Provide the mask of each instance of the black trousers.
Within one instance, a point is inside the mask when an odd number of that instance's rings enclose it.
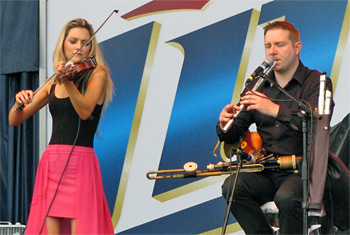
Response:
[[[260,206],[269,201],[274,201],[279,209],[280,234],[303,234],[303,214],[302,210],[303,192],[303,184],[300,174],[284,172],[263,171],[258,173],[244,172],[239,173],[239,174],[231,208],[230,210],[246,234],[272,234],[272,230],[269,225],[260,207]],[[222,193],[227,202],[230,196],[235,177],[235,174],[226,179],[222,187]]]

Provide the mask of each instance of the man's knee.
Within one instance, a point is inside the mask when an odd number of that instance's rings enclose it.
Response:
[[[228,199],[229,196],[228,195],[229,191],[230,193],[232,189],[232,176],[228,177],[227,177],[222,185],[222,196],[226,199]]]
[[[277,206],[280,211],[290,211],[300,207],[301,209],[301,202],[299,198],[295,197],[296,196],[292,194],[282,193],[278,193],[280,194],[276,194],[274,200]]]
[[[237,182],[233,182],[236,180],[236,175],[234,174],[226,178],[222,186],[222,194],[226,200],[227,199],[228,199],[232,191],[234,183],[235,184],[234,194],[234,199],[240,198],[241,197],[245,197],[251,194],[252,193],[248,190],[252,187],[251,184],[254,184],[254,179],[250,178],[252,177],[251,173],[245,174],[243,171],[238,178]]]

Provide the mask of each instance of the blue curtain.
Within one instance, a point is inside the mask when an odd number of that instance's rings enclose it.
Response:
[[[8,114],[15,101],[15,94],[22,89],[29,89],[34,90],[38,87],[39,43],[39,0],[21,1],[16,1],[0,0],[0,7],[0,107],[1,111],[0,124],[0,221],[7,221],[13,223],[19,222],[25,225],[28,217],[33,188],[35,175],[39,159],[38,138],[38,115],[36,114],[21,125],[14,127],[10,126],[8,122]]]

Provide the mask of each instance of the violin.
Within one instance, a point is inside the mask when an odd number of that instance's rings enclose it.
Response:
[[[262,139],[258,132],[252,132],[248,130],[247,131],[243,139],[238,140],[237,142],[233,144],[229,144],[225,142],[222,143],[221,150],[220,150],[223,160],[228,161],[226,160],[231,158],[229,157],[232,157],[232,149],[239,149],[244,152],[253,155],[257,158],[262,156],[263,155],[264,155],[265,150],[262,146]]]
[[[68,80],[73,78],[76,74],[86,69],[96,66],[96,62],[94,58],[92,57],[88,57],[88,58],[81,62],[77,64],[70,67],[69,68],[66,74],[57,78],[56,74],[54,74],[50,77],[46,79],[44,83],[37,89],[34,92],[34,96],[43,88],[47,85],[50,84],[51,79],[56,79],[58,83],[62,83],[68,79]],[[102,24],[88,40],[82,45],[80,49],[75,52],[68,60],[66,66],[68,63],[68,67],[72,58],[76,56],[76,54],[80,52],[84,47],[90,43],[90,42],[106,23],[108,23],[110,19],[118,13],[118,10],[114,10]],[[25,108],[24,103],[23,103],[18,106],[18,107],[14,109],[14,113],[18,110],[23,110],[24,106]]]
[[[258,132],[252,132],[248,130],[242,143],[241,144],[240,148],[245,152],[249,154],[251,154],[256,151],[257,151],[262,148],[262,139]]]
[[[59,76],[61,77],[56,77],[56,81],[60,84],[61,84],[68,80],[70,81],[74,80],[74,76],[79,73],[87,69],[91,68],[96,67],[97,64],[95,58],[91,56],[92,57],[88,57],[80,62],[76,64],[69,66],[66,72],[66,74]]]

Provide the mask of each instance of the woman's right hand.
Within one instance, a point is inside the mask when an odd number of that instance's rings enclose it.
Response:
[[[32,102],[33,96],[34,96],[34,92],[31,90],[23,90],[19,92],[18,92],[15,97],[17,102],[20,104],[22,104],[22,102],[25,106]]]
[[[234,104],[227,104],[222,110],[219,117],[219,120],[221,128],[223,128],[227,123],[227,122],[231,120],[235,114],[240,108],[240,107]]]
[[[34,97],[34,92],[31,90],[23,90],[19,92],[15,95],[15,103],[11,109],[9,113],[9,124],[12,126],[16,126],[21,124],[34,114],[34,113],[38,111],[43,107],[49,102],[49,92],[51,88],[50,86],[44,86]],[[23,108],[18,108],[23,104]]]

